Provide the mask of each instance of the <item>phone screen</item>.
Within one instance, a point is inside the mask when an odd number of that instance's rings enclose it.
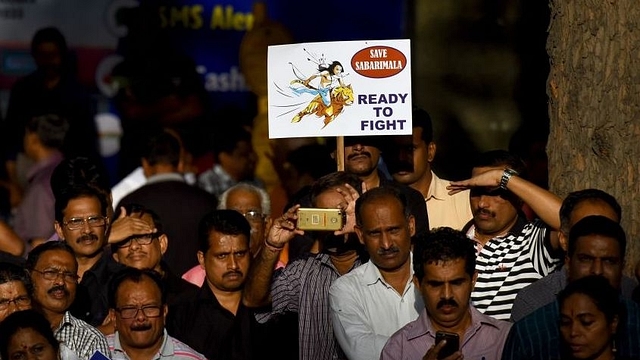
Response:
[[[443,359],[451,355],[459,350],[459,338],[458,334],[439,331],[436,334],[436,344],[443,340],[446,340],[446,345],[442,348],[438,354],[438,359]]]

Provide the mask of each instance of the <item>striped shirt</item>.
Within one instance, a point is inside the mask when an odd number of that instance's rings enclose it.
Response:
[[[206,360],[206,357],[180,341],[168,335],[165,328],[164,332],[162,344],[158,352],[152,359],[154,360],[167,359],[190,360]],[[110,358],[113,360],[130,360],[130,358],[123,349],[121,345],[118,332],[116,330],[115,334],[111,334],[107,336],[107,339],[110,352]]]
[[[108,354],[108,344],[106,339],[102,333],[96,328],[83,321],[72,316],[70,312],[66,311],[60,324],[54,331],[55,338],[63,343],[81,359],[89,359],[94,352],[99,351],[104,354]]]
[[[509,320],[512,306],[518,291],[523,288],[555,270],[560,264],[560,259],[554,258],[550,249],[549,232],[545,224],[539,220],[528,223],[520,219],[507,235],[491,239],[483,246],[477,245],[477,259],[476,268],[478,276],[471,298],[474,305],[478,310],[485,314],[501,320]],[[469,237],[473,239],[474,230],[473,225],[467,233]]]
[[[298,312],[299,352],[299,360],[321,360],[346,359],[335,339],[329,307],[329,290],[332,282],[340,276],[329,255],[321,253],[318,254],[309,254],[297,259],[275,273],[271,288],[272,304],[271,312],[255,315],[259,322],[266,322],[271,315],[282,314],[286,312]],[[357,259],[352,269],[361,264],[361,259]]]

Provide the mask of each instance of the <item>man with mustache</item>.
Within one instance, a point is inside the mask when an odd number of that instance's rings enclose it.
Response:
[[[412,114],[412,135],[393,135],[383,152],[383,157],[394,180],[418,190],[426,201],[430,228],[448,226],[457,229],[462,229],[472,217],[469,201],[469,191],[463,191],[450,196],[446,188],[450,181],[438,177],[431,167],[436,155],[436,144],[433,140],[433,129],[430,115],[422,108],[414,107]]]
[[[108,347],[106,339],[98,329],[71,315],[68,310],[75,298],[78,278],[78,264],[73,249],[63,241],[49,241],[37,246],[29,252],[25,266],[29,273],[33,287],[32,293],[33,307],[44,315],[51,325],[56,338],[63,343],[81,359],[88,359],[97,351],[108,355]]]
[[[55,192],[55,221],[54,226],[58,237],[71,247],[77,263],[77,274],[79,281],[78,290],[78,302],[74,302],[71,312],[76,316],[95,326],[101,326],[107,318],[108,310],[107,284],[110,278],[122,265],[116,262],[106,253],[107,235],[109,230],[110,220],[107,216],[109,204],[103,193],[93,187],[80,184],[76,184]]]
[[[470,294],[477,279],[475,245],[463,232],[447,227],[433,228],[432,232],[417,242],[414,258],[414,271],[424,300],[425,306],[418,319],[407,324],[389,338],[382,351],[381,360],[404,359],[415,359],[434,360],[442,357],[438,354],[445,346],[442,342],[436,344],[435,332],[440,331],[458,334],[460,346],[458,351],[445,359],[475,358],[499,359],[511,324],[505,321],[495,319],[481,313],[470,304]]]
[[[342,349],[350,360],[366,360],[379,358],[383,347],[389,337],[404,325],[416,319],[424,307],[417,285],[413,280],[412,255],[412,237],[415,233],[415,219],[408,209],[406,197],[393,187],[381,186],[367,191],[356,200],[355,208],[356,220],[355,231],[370,257],[369,261],[333,281],[329,291],[330,311],[334,333]]]
[[[280,217],[274,220],[266,240],[252,263],[243,296],[243,302],[249,307],[265,307],[259,310],[259,321],[265,322],[270,319],[280,317],[290,312],[297,314],[298,350],[297,358],[303,360],[322,360],[347,359],[334,338],[329,310],[329,289],[332,281],[347,273],[366,261],[367,257],[357,239],[353,230],[355,201],[361,191],[362,183],[357,176],[341,171],[322,176],[311,185],[311,205],[316,208],[333,209],[342,209],[346,216],[346,223],[341,231],[303,231],[296,228],[296,214],[299,204],[294,205]],[[282,270],[274,271],[278,259],[286,244],[296,236],[305,234],[314,239],[319,250],[318,254],[308,254],[291,261]]]
[[[152,270],[128,267],[115,274],[110,283],[109,299],[110,307],[110,316],[115,318],[115,333],[107,336],[112,360],[140,360],[168,358],[173,359],[190,359],[207,360],[204,356],[180,341],[168,335],[165,329],[165,320],[168,308],[164,284],[159,274]]]
[[[202,217],[198,229],[198,261],[206,273],[206,279],[196,296],[188,301],[183,301],[170,307],[167,328],[169,334],[179,339],[206,356],[208,360],[225,359],[245,360],[257,357],[257,351],[260,350],[260,357],[269,358],[267,349],[273,349],[269,344],[269,327],[257,322],[253,311],[242,304],[242,295],[251,259],[249,247],[251,226],[239,211],[227,209],[214,211]]]
[[[452,194],[465,190],[470,189],[470,203],[474,218],[462,229],[468,236],[476,242],[478,279],[471,295],[474,306],[483,313],[502,320],[509,320],[514,300],[519,290],[554,271],[560,263],[561,249],[557,232],[560,226],[559,212],[562,200],[557,196],[525,179],[525,164],[521,159],[505,150],[492,150],[480,154],[475,161],[471,178],[466,180],[451,182],[448,188]],[[539,217],[529,223],[522,210],[523,203],[527,204]]]

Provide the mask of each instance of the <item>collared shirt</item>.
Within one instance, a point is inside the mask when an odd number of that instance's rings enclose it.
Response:
[[[17,206],[13,224],[16,233],[24,242],[36,238],[47,239],[54,230],[55,213],[54,208],[55,199],[51,187],[50,182],[51,176],[55,168],[63,159],[63,155],[56,151],[53,155],[32,165],[27,175],[28,182],[22,199],[19,205]],[[27,244],[26,253],[32,248]]]
[[[470,204],[469,195],[470,191],[466,190],[450,196],[446,188],[451,181],[440,179],[432,170],[431,175],[432,176],[426,199],[430,228],[446,226],[456,229],[461,230],[473,217]]]
[[[108,302],[108,284],[112,276],[125,266],[113,260],[110,252],[106,246],[99,260],[90,268],[84,273],[82,279],[76,289],[76,296],[71,306],[68,310],[76,317],[96,327],[101,325],[108,314],[109,307]]]
[[[553,271],[560,264],[560,260],[554,257],[550,248],[549,233],[545,224],[539,220],[529,223],[521,216],[518,221],[506,235],[489,240],[483,247],[476,245],[478,250],[476,268],[478,272],[477,281],[471,296],[474,306],[481,312],[498,319],[509,320],[512,306],[518,291]],[[467,231],[468,237],[474,239],[474,230],[473,226]]]
[[[559,328],[560,314],[558,301],[554,301],[540,308],[513,324],[506,341],[502,356],[502,360],[552,360],[561,359],[560,348],[560,332]],[[640,359],[640,333],[640,305],[622,297],[621,302],[625,309],[618,325],[618,334],[616,338],[617,358]]]
[[[505,341],[511,326],[509,322],[495,319],[481,313],[470,305],[471,324],[465,331],[464,337],[460,340],[460,348],[465,359],[472,360],[479,360],[500,359]],[[382,350],[380,360],[401,360],[422,359],[430,347],[435,344],[435,336],[436,332],[425,309],[416,320],[411,322],[392,335]]]
[[[196,297],[190,301],[183,301],[169,307],[166,326],[168,334],[182,341],[211,360],[246,360],[258,358],[257,353],[262,358],[268,358],[269,351],[276,351],[272,344],[268,346],[268,342],[272,340],[270,332],[269,324],[259,324],[255,318],[254,311],[240,303],[235,315],[221,305],[208,285],[206,284],[200,288]]]
[[[399,294],[395,289],[384,281],[379,269],[370,261],[333,281],[330,290],[330,306],[335,336],[342,349],[350,360],[363,360],[378,359],[383,347],[390,336],[403,326],[416,319],[424,308],[424,304],[420,293],[413,281],[413,266],[403,293]]]
[[[207,360],[204,356],[180,341],[168,335],[165,328],[164,332],[162,344],[158,352],[153,356],[152,360],[167,359],[171,359],[188,360],[192,359],[203,360]],[[109,345],[110,355],[112,360],[130,360],[130,358],[122,347],[121,345],[118,330],[113,334],[111,334],[106,337]]]
[[[218,198],[220,198],[223,192],[238,183],[238,182],[229,175],[219,164],[215,164],[212,168],[199,175],[197,181],[197,185],[201,188],[213,194]],[[263,188],[265,187],[263,183],[257,179],[252,179],[243,181],[241,182],[249,183],[258,187]]]
[[[280,271],[275,273],[271,288],[272,303],[271,312],[257,314],[258,321],[264,322],[272,316],[283,314],[289,311],[298,313],[299,353],[299,360],[321,360],[346,359],[336,341],[333,330],[329,307],[329,289],[333,281],[340,277],[328,254],[320,253],[306,255],[290,263]],[[352,269],[360,265],[361,261],[357,259]]]
[[[544,277],[519,291],[513,303],[510,320],[513,322],[517,321],[541,307],[555,301],[557,294],[567,285],[567,275],[566,268],[564,267]],[[636,280],[625,275],[623,275],[621,282],[621,296],[631,300],[633,291],[638,284]]]
[[[78,355],[80,359],[89,359],[95,351],[99,351],[107,355],[109,350],[107,341],[103,334],[96,328],[81,320],[73,317],[68,310],[64,315],[62,321],[54,331],[56,339],[63,343],[71,350]]]

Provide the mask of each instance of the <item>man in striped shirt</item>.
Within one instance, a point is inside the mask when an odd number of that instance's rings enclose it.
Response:
[[[480,311],[497,319],[508,320],[514,300],[519,290],[554,271],[560,263],[561,253],[557,232],[560,226],[559,213],[561,198],[524,179],[526,168],[521,159],[505,150],[493,150],[481,154],[477,159],[472,170],[472,178],[462,181],[452,182],[448,188],[452,194],[470,188],[470,202],[474,218],[463,229],[469,237],[476,241],[478,278],[471,297],[474,305]],[[523,204],[528,205],[537,216],[533,221],[529,222],[522,211]]]

